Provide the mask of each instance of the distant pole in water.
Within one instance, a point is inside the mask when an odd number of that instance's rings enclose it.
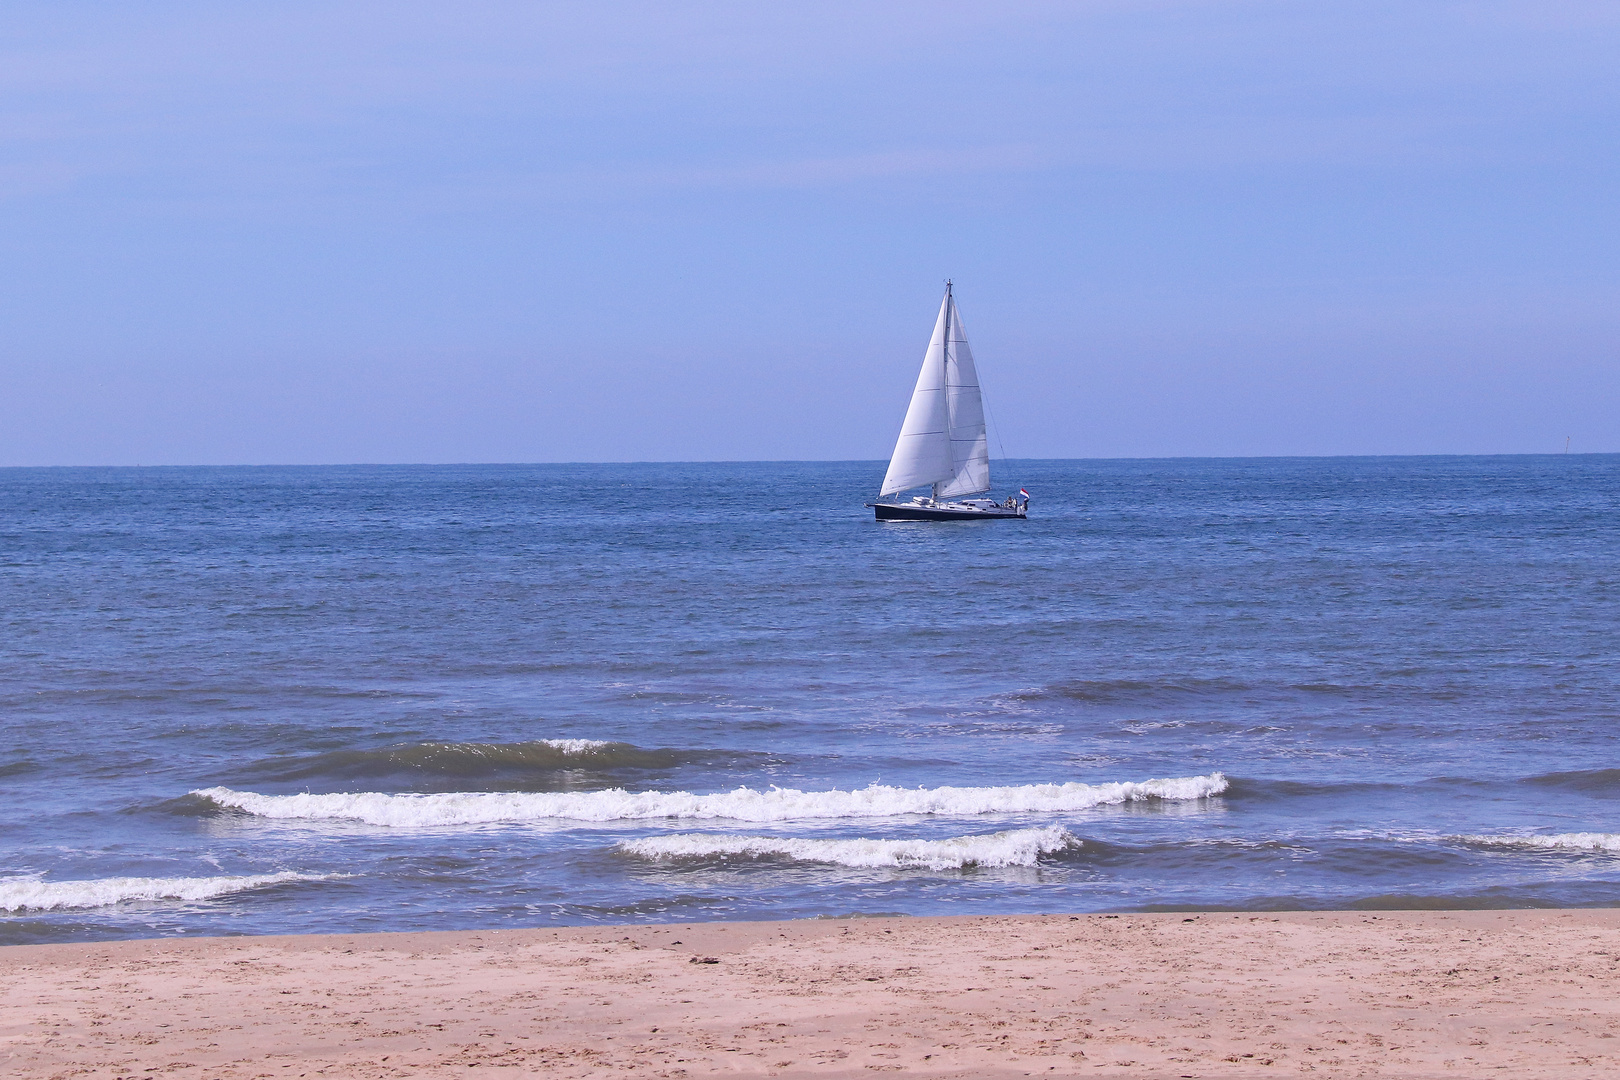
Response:
[[[1564,449],[1563,453],[1567,454],[1569,450],[1569,447],[1572,436],[1566,436],[1566,445]]]

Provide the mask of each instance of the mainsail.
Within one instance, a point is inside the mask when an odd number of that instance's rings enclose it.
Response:
[[[949,283],[880,495],[885,495],[931,483],[935,499],[986,492],[990,487],[988,447],[981,394],[973,359]]]

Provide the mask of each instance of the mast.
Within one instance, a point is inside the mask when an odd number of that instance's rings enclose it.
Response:
[[[944,338],[942,344],[941,388],[945,404],[947,439],[954,426],[954,418],[949,389],[949,369],[951,336],[952,286],[951,280],[947,278],[947,296],[945,306]],[[931,487],[931,496],[936,502],[939,498],[940,482],[935,482]]]

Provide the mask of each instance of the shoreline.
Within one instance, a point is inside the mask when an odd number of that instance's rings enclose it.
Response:
[[[19,1078],[148,1074],[211,1078],[461,1076],[476,1068],[519,1067],[517,1075],[858,1077],[884,1071],[919,1077],[1119,1076],[1131,1078],[1301,1076],[1441,1077],[1504,1069],[1517,1078],[1620,1074],[1620,908],[1243,913],[1239,912],[869,918],[262,937],[170,938],[0,947],[0,1072]]]

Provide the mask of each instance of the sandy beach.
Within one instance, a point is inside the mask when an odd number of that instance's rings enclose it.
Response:
[[[1245,913],[869,919],[304,937],[248,937],[12,947],[0,951],[0,1071],[8,1076],[349,1077],[447,1076],[504,1067],[513,1075],[854,1077],[886,1072],[925,1077],[1117,1076],[1134,1077],[1473,1076],[1494,1070],[1516,1077],[1610,1076],[1620,1072],[1620,910],[1249,914]]]

